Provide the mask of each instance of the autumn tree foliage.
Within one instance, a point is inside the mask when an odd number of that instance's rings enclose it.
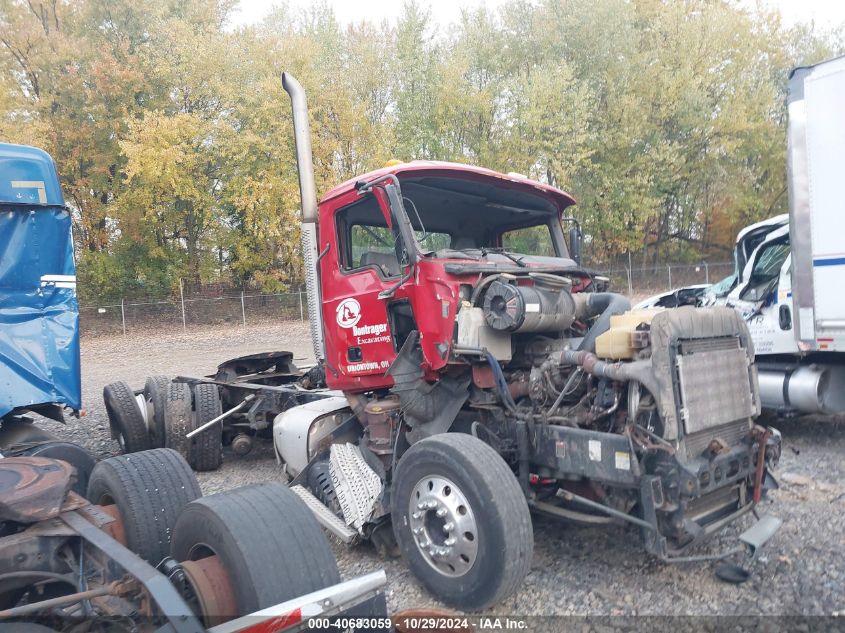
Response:
[[[170,293],[180,279],[254,284],[265,290],[281,290],[301,284],[297,187],[289,103],[278,78],[284,69],[297,75],[310,98],[316,176],[319,191],[391,160],[444,159],[523,173],[570,191],[580,204],[573,210],[587,232],[587,253],[595,266],[629,254],[643,263],[726,256],[738,227],[785,210],[785,86],[790,68],[830,57],[842,50],[842,34],[808,25],[786,26],[775,12],[723,0],[510,0],[498,10],[468,9],[456,24],[437,25],[422,3],[408,2],[395,22],[367,20],[343,27],[321,3],[301,12],[281,5],[256,26],[232,27],[233,0],[0,0],[0,140],[40,145],[56,158],[73,213],[83,298]]]

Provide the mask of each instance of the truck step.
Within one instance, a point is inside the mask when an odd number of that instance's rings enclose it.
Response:
[[[301,485],[291,486],[291,490],[304,501],[307,507],[311,510],[319,524],[337,537],[343,542],[347,544],[351,543],[357,538],[358,534],[355,530],[348,526],[327,507],[314,496],[311,492]]]

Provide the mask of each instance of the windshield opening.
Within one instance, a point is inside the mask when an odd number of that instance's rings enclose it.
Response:
[[[467,259],[505,262],[524,267],[523,258],[566,258],[568,254],[556,204],[545,197],[507,187],[466,179],[439,177],[417,177],[400,181],[403,210],[414,236],[414,245],[420,256],[447,259]],[[396,226],[390,230],[385,219],[386,214],[375,195],[369,193],[336,212],[336,221],[342,268],[349,271],[373,266],[383,277],[400,276],[403,267],[400,263],[404,253]]]
[[[749,301],[759,301],[765,299],[776,289],[781,270],[790,252],[790,246],[788,240],[784,240],[767,245],[759,253],[751,271],[748,285],[742,292],[740,298]]]
[[[546,198],[510,188],[464,179],[441,177],[407,178],[401,181],[403,204],[423,256],[446,258],[470,257],[476,259],[507,253],[532,256],[567,257],[567,252],[560,225],[558,208]]]
[[[517,229],[505,232],[501,237],[501,245],[508,252],[554,257],[556,256],[552,234],[547,224]]]
[[[736,285],[737,275],[734,273],[714,284],[709,288],[707,290],[706,294],[715,298],[722,298],[727,297]]]

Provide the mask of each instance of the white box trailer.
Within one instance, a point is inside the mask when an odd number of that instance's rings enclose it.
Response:
[[[795,336],[804,351],[815,350],[833,352],[845,350],[845,249],[845,200],[842,189],[845,172],[845,56],[813,66],[799,68],[792,72],[789,85],[788,174],[790,213],[790,240],[792,247],[792,296],[795,315]]]

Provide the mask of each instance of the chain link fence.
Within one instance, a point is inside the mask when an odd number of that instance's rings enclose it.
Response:
[[[155,300],[127,299],[96,305],[80,303],[80,324],[83,335],[97,335],[130,334],[135,332],[157,330],[168,331],[203,326],[220,326],[245,327],[253,324],[293,320],[304,320],[307,316],[307,299],[304,290],[289,293],[265,294],[230,293],[214,297],[198,297]]]
[[[735,266],[732,262],[702,262],[697,264],[664,264],[642,267],[624,267],[601,271],[611,279],[610,289],[635,299],[639,299],[680,287],[702,284],[713,284],[732,274]]]
[[[307,319],[307,298],[304,290],[273,294],[261,294],[254,291],[222,289],[218,284],[207,288],[194,287],[188,297],[181,293],[179,297],[164,299],[124,299],[96,304],[80,303],[80,321],[83,335],[92,336],[121,334],[125,335],[145,331],[170,331],[212,326],[246,327],[254,324]],[[733,264],[729,262],[703,262],[698,264],[667,264],[644,267],[626,267],[599,271],[611,279],[610,288],[636,300],[681,286],[715,283],[733,272]]]

